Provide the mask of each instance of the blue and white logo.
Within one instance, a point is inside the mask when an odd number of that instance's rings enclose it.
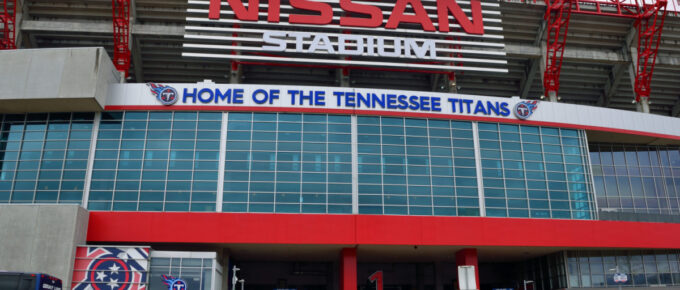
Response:
[[[168,286],[168,290],[187,290],[187,286],[185,281],[181,279],[166,275],[161,275],[161,279],[162,279],[164,284]]]
[[[172,87],[160,84],[150,82],[146,84],[150,87],[151,92],[156,95],[156,97],[162,104],[167,106],[175,104],[179,98],[177,91]]]
[[[514,107],[513,111],[515,116],[520,119],[525,120],[529,118],[537,108],[538,106],[538,101],[523,101],[518,103],[514,106]]]
[[[615,273],[613,276],[613,281],[616,283],[625,283],[628,281],[628,277],[626,274],[622,273]]]

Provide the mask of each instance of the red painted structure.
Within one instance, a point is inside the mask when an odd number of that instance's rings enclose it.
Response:
[[[563,55],[566,44],[569,21],[572,13],[629,18],[635,19],[635,24],[638,34],[637,59],[635,72],[636,76],[634,86],[636,95],[635,99],[637,103],[643,98],[648,99],[651,91],[651,81],[661,36],[664,21],[667,14],[667,0],[657,0],[650,5],[644,0],[640,3],[628,4],[615,0],[546,0],[547,8],[545,18],[547,27],[546,54],[544,77],[544,86],[545,96],[557,95],[559,88],[559,77],[562,65]]]
[[[527,247],[559,249],[587,248],[606,249],[680,249],[680,224],[664,223],[536,219],[501,218],[368,215],[289,214],[221,213],[165,212],[103,212],[91,211],[89,215],[87,238],[89,244],[105,243],[109,244],[126,243],[150,245],[155,244],[207,244],[314,245],[340,245],[340,275],[339,284],[341,290],[355,290],[358,280],[357,247],[364,245],[397,246],[448,246],[458,250],[455,254],[456,266],[475,266],[477,289],[480,285],[478,251],[488,247],[509,247],[509,251],[515,251],[512,247]],[[182,235],[167,230],[167,225],[182,229]],[[378,277],[369,278],[379,282]]]
[[[101,242],[114,243],[213,243],[222,244],[235,243],[258,244],[375,245],[471,246],[546,247],[612,248],[680,249],[680,224],[664,223],[538,219],[458,217],[356,215],[276,214],[229,213],[153,212],[102,212],[90,211],[87,241],[91,243]],[[166,230],[168,225],[183,229],[182,236]],[[215,230],[219,228],[229,228],[229,231]]]
[[[556,96],[559,89],[559,78],[561,70],[569,21],[573,4],[572,0],[547,0],[547,10],[544,17],[546,21],[547,39],[545,67],[543,83],[546,97],[554,93]]]
[[[15,34],[16,28],[16,13],[17,7],[16,0],[2,0],[2,6],[0,10],[0,50],[12,49],[16,49],[16,38]]]
[[[636,26],[638,33],[638,39],[636,73],[635,85],[636,101],[638,102],[643,98],[649,98],[651,93],[651,84],[652,76],[660,42],[663,25],[667,12],[666,8],[667,0],[659,0],[653,4],[644,4],[640,17],[636,22]]]
[[[113,32],[113,38],[114,42],[113,51],[113,62],[117,70],[124,73],[126,78],[129,76],[130,60],[131,53],[129,44],[130,36],[130,0],[112,0]]]
[[[357,283],[357,248],[343,248],[341,252],[340,263],[340,290],[355,290]]]

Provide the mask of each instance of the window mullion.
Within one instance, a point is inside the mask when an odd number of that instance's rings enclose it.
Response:
[[[475,166],[477,181],[477,186],[479,202],[480,217],[486,217],[486,209],[484,196],[484,192],[482,170],[481,153],[479,135],[478,126],[478,122],[472,122],[472,129],[474,149],[475,159]]]
[[[352,214],[359,214],[359,209],[358,198],[359,200],[358,191],[358,133],[357,116],[352,114],[351,119],[351,158],[352,180]]]
[[[84,186],[82,199],[81,203],[84,208],[88,208],[92,177],[94,161],[96,151],[98,136],[99,127],[101,119],[101,112],[96,112],[94,118],[91,135],[88,157],[86,173],[84,182]]]

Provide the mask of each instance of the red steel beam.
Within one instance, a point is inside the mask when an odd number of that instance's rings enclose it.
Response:
[[[637,60],[635,74],[635,99],[637,103],[642,99],[648,99],[651,92],[651,81],[660,42],[663,25],[667,12],[667,0],[656,0],[653,4],[641,3],[625,3],[621,1],[585,0],[547,0],[547,10],[545,17],[547,24],[547,35],[546,58],[544,76],[544,88],[546,96],[557,95],[559,88],[559,78],[561,70],[569,22],[571,13],[605,16],[629,18],[636,20],[635,24],[638,32],[638,39]]]
[[[641,15],[636,24],[638,35],[637,59],[635,85],[636,100],[638,103],[642,99],[649,99],[651,92],[651,82],[661,37],[664,21],[667,14],[666,5],[667,7],[667,0],[658,0],[654,4],[643,4]]]
[[[574,0],[575,7],[572,13],[619,17],[630,18],[636,19],[638,17],[640,8],[636,3],[623,3],[623,1],[588,0]]]
[[[282,214],[228,213],[162,212],[105,212],[91,211],[89,215],[89,223],[87,231],[87,241],[93,243],[191,243],[224,244],[235,243],[280,244],[358,245],[489,246],[532,247],[623,248],[680,249],[680,224],[663,223],[552,219],[457,217],[366,215]],[[181,234],[167,230],[169,226],[182,230]]]
[[[547,23],[547,34],[546,47],[547,51],[546,55],[544,77],[543,81],[545,93],[545,96],[557,96],[559,89],[559,81],[567,35],[568,27],[571,14],[575,1],[567,0],[547,0],[547,10],[544,17]]]
[[[129,43],[130,33],[130,0],[112,0],[113,30],[113,40],[114,44],[113,59],[116,69],[124,73],[126,78],[129,76],[130,62],[130,55],[131,55]]]
[[[16,38],[15,34],[16,28],[16,11],[17,9],[16,0],[2,0],[2,9],[0,9],[0,50],[16,49]]]

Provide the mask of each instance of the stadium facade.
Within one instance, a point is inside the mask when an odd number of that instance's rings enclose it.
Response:
[[[421,14],[420,1],[368,4],[310,1],[270,2],[258,13],[233,1],[191,1],[181,4],[183,34],[173,32],[173,14],[162,20],[150,12],[156,4],[139,1],[135,17],[147,20],[132,31],[132,68],[120,74],[119,52],[109,53],[103,48],[53,48],[57,46],[82,46],[97,38],[98,20],[94,8],[75,3],[73,26],[51,9],[61,4],[25,4],[21,47],[51,47],[0,51],[0,229],[0,270],[49,273],[74,289],[351,289],[589,289],[619,287],[631,289],[680,288],[680,93],[677,50],[678,16],[668,15],[652,93],[639,101],[630,44],[636,25],[626,17],[593,29],[595,35],[580,36],[593,14],[574,19],[576,48],[565,51],[561,91],[542,90],[534,77],[545,72],[544,54],[532,45],[546,38],[543,26],[517,25],[517,10],[542,10],[540,3],[426,1]],[[318,11],[319,15],[279,13],[296,9]],[[462,13],[470,14],[471,19],[447,26]],[[372,20],[379,12],[386,16],[382,27]],[[602,48],[621,40],[612,53]],[[181,44],[162,48],[170,40]]]

